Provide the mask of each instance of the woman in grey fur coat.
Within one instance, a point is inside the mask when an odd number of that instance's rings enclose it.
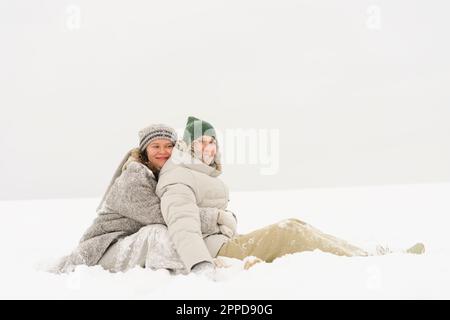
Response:
[[[77,265],[86,265],[90,266],[99,265],[112,272],[125,271],[136,266],[158,269],[163,268],[182,273],[187,271],[169,239],[166,225],[161,213],[159,197],[155,193],[159,172],[165,163],[170,157],[178,136],[174,129],[166,125],[156,124],[139,131],[140,142],[139,147],[128,152],[117,169],[105,194],[97,210],[97,217],[82,237],[77,247],[70,255],[63,258],[57,265],[55,272],[72,272]],[[212,234],[220,234],[226,227],[220,224],[219,210],[205,207],[200,209],[201,232],[206,240]]]

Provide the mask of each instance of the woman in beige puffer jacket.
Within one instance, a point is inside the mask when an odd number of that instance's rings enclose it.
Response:
[[[271,262],[275,259],[284,255],[304,251],[312,251],[318,249],[322,251],[342,256],[368,256],[367,252],[340,239],[326,234],[304,222],[297,219],[288,219],[244,235],[236,235],[236,217],[230,212],[226,210],[229,199],[228,187],[218,178],[222,171],[215,130],[209,123],[189,116],[183,140],[177,142],[171,157],[161,169],[156,191],[161,200],[161,211],[168,228],[170,238],[187,270],[214,266],[215,258],[220,256],[241,259],[251,256],[256,257],[260,261]],[[219,223],[222,227],[217,234],[203,235],[200,229],[199,210],[204,207],[214,208],[218,211]],[[422,244],[412,248],[415,253],[422,253],[424,249]]]

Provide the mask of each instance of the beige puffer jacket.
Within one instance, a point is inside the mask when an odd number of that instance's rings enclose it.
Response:
[[[160,173],[156,191],[161,200],[161,211],[168,228],[170,237],[181,259],[189,271],[197,263],[205,261],[211,261],[217,254],[221,246],[230,239],[219,232],[212,234],[202,234],[200,226],[199,208],[210,208],[226,210],[229,200],[229,191],[226,185],[217,177],[221,174],[220,153],[216,153],[215,167],[209,166],[192,156],[189,146],[183,141],[179,141],[173,150],[171,158],[164,165]]]

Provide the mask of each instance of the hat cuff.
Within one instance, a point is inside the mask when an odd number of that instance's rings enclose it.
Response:
[[[146,148],[152,141],[160,139],[170,140],[171,142],[176,143],[177,138],[176,137],[175,135],[169,132],[156,132],[151,134],[150,134],[141,141],[140,146],[140,150],[143,151],[146,149]]]

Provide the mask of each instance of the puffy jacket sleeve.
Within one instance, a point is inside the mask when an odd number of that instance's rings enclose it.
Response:
[[[181,183],[171,183],[173,184],[162,185],[158,184],[157,193],[161,200],[161,209],[163,217],[168,227],[169,235],[172,242],[173,242],[178,253],[185,266],[189,271],[196,264],[200,262],[213,260],[202,237],[200,216],[194,191],[188,185]]]

